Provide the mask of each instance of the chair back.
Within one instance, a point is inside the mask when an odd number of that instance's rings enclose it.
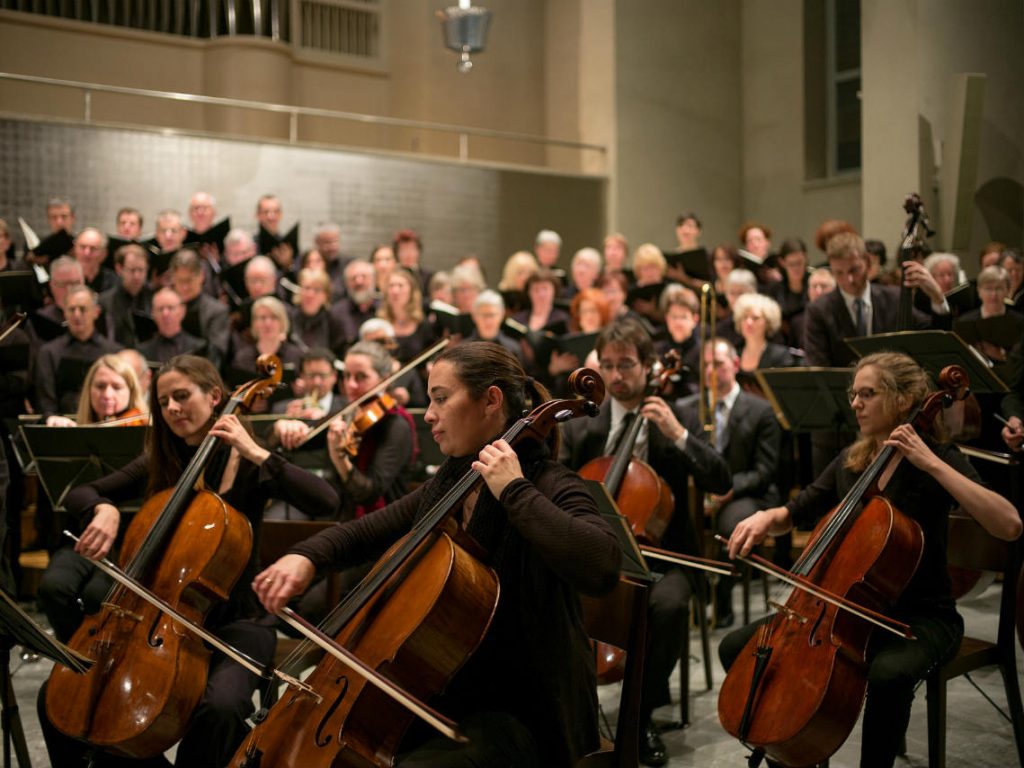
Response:
[[[647,584],[621,577],[615,589],[609,594],[599,598],[583,596],[582,602],[585,627],[591,639],[613,645],[626,651],[626,665],[623,681],[613,749],[591,754],[577,762],[577,768],[599,766],[614,766],[618,768],[635,768],[639,765],[640,705],[646,643],[646,631],[649,591]]]

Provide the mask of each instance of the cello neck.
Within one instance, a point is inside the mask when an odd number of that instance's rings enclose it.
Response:
[[[145,540],[126,568],[127,575],[137,580],[141,578],[148,568],[150,563],[164,551],[167,541],[172,534],[180,516],[195,495],[202,474],[219,439],[208,433],[185,469],[166,505]],[[232,414],[238,409],[242,401],[233,395],[218,417]]]
[[[638,412],[628,429],[619,441],[614,456],[614,460],[610,466],[604,482],[612,498],[616,497],[631,460],[635,443],[645,420]]]

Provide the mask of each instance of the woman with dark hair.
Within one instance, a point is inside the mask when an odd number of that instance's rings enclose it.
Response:
[[[205,627],[261,664],[270,664],[275,646],[274,630],[258,621],[264,614],[250,586],[258,561],[259,528],[267,500],[279,497],[310,513],[336,508],[338,497],[326,482],[300,469],[259,445],[243,421],[235,414],[220,416],[229,394],[213,365],[205,358],[183,355],[167,361],[153,378],[151,400],[158,408],[147,436],[145,453],[114,473],[70,491],[65,504],[81,535],[73,554],[85,568],[93,568],[85,559],[105,558],[123,534],[123,517],[118,505],[174,486],[204,439],[210,434],[220,439],[203,474],[206,485],[248,519],[254,530],[254,545],[246,568],[227,600],[210,611]],[[177,766],[220,768],[225,765],[248,730],[245,720],[253,712],[252,697],[260,679],[231,660],[217,653],[212,657],[205,697],[192,714],[192,723],[177,749]],[[51,597],[64,600],[64,609],[54,627],[59,640],[67,641],[84,618],[78,601],[81,597],[86,612],[96,612],[106,590],[100,585],[77,594],[54,585]],[[52,765],[69,766],[82,764],[85,745],[56,731],[45,717],[45,686],[39,696],[39,715]],[[99,752],[92,765],[170,765],[161,755],[145,761],[129,761]]]
[[[329,529],[301,544],[257,576],[253,586],[266,608],[274,613],[307,588],[317,571],[343,568],[372,558],[400,538],[470,470],[480,471],[484,483],[465,502],[455,519],[480,547],[483,563],[496,570],[501,594],[494,618],[480,646],[454,677],[437,702],[437,709],[458,722],[470,742],[459,744],[412,729],[402,743],[397,764],[403,768],[473,766],[568,767],[598,744],[596,693],[593,656],[581,619],[579,593],[603,594],[617,582],[620,557],[614,536],[577,475],[549,458],[546,445],[529,442],[512,447],[500,437],[527,407],[546,400],[546,391],[527,376],[515,356],[495,343],[465,342],[440,354],[430,371],[427,422],[446,460],[437,475],[411,494],[373,514]]]
[[[937,444],[920,436],[905,420],[928,394],[928,375],[909,357],[900,353],[884,352],[866,356],[858,362],[849,396],[861,432],[858,441],[844,450],[810,486],[784,506],[758,511],[738,524],[729,540],[729,557],[745,556],[769,535],[778,535],[790,530],[794,522],[807,522],[830,511],[886,446],[895,447],[895,455],[878,480],[883,494],[895,507],[918,524],[923,532],[923,554],[914,576],[887,614],[910,626],[914,641],[876,632],[869,649],[868,688],[863,720],[861,767],[870,768],[892,767],[907,725],[916,684],[935,666],[952,657],[960,644],[964,627],[952,597],[945,555],[949,512],[956,504],[973,517],[992,535],[1011,542],[1021,534],[1021,519],[1011,502],[982,486],[976,471],[953,444]],[[760,624],[751,624],[724,637],[718,653],[728,670]]]
[[[791,346],[802,346],[790,334],[790,322],[793,317],[803,311],[807,303],[807,290],[810,274],[808,267],[808,258],[804,242],[799,238],[788,238],[781,244],[778,254],[778,263],[783,275],[783,279],[771,285],[767,294],[779,304],[781,311],[782,331]]]
[[[537,331],[548,329],[560,334],[568,330],[570,316],[566,311],[553,305],[555,300],[561,293],[562,287],[561,281],[551,270],[542,268],[530,276],[524,284],[528,302],[528,308],[515,315],[514,319],[531,329]]]

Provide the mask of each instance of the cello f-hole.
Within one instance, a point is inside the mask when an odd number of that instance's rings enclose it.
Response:
[[[808,634],[808,645],[811,647],[816,647],[822,644],[823,641],[818,637],[818,632],[821,627],[826,614],[827,604],[822,601],[816,601],[819,608],[818,614],[811,629]]]
[[[163,638],[158,635],[158,627],[161,622],[162,613],[157,613],[154,618],[153,622],[147,634],[147,642],[150,647],[155,648],[160,648],[163,644]]]
[[[340,686],[339,693],[326,712],[317,727],[314,739],[314,743],[319,747],[324,747],[328,745],[333,737],[332,735],[325,735],[329,721],[333,714],[338,708],[347,693],[349,685],[349,681],[346,675],[340,675],[334,682],[334,686]],[[341,732],[339,728],[338,739],[340,740],[341,736]]]

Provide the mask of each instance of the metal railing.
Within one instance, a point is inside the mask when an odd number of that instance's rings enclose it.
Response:
[[[574,150],[583,153],[597,153],[604,167],[608,152],[604,145],[498,130],[317,108],[260,102],[249,100],[90,83],[30,75],[0,72],[0,82],[14,82],[80,90],[83,98],[82,120],[87,123],[98,122],[93,113],[92,94],[106,93],[222,107],[247,109],[267,113],[289,115],[288,142],[292,144],[302,144],[299,137],[300,117],[325,118],[361,124],[428,131],[458,137],[458,160],[464,162],[470,160],[470,142],[472,138],[502,140],[520,144]],[[273,140],[281,140],[279,136],[267,136]]]

